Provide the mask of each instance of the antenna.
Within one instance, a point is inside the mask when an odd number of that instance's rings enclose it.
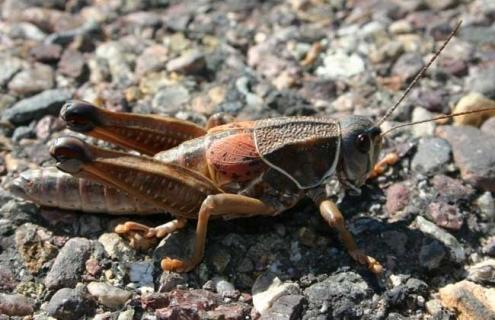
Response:
[[[458,116],[469,114],[482,112],[489,111],[495,111],[495,108],[491,107],[493,108],[487,108],[481,109],[462,112],[446,115],[439,116],[431,119],[412,122],[410,123],[401,124],[391,128],[380,135],[382,136],[382,137],[392,131],[399,128],[412,125],[424,123],[443,119],[447,119],[452,118]]]
[[[421,77],[425,76],[424,75],[431,65],[437,58],[452,38],[457,32],[462,24],[462,20],[457,23],[457,24],[446,40],[441,47],[430,60],[421,70],[415,77],[404,92],[400,98],[392,107],[388,109],[384,116],[374,125],[380,126],[395,110],[408,95],[413,87],[414,87]]]

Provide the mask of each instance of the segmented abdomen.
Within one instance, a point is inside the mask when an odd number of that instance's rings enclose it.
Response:
[[[34,202],[42,206],[55,207],[62,209],[77,210],[85,212],[95,212],[111,214],[143,214],[162,213],[164,209],[160,209],[155,205],[150,203],[130,196],[126,193],[90,180],[72,177],[71,175],[62,172],[55,168],[45,168],[41,169],[29,170],[24,172],[8,186],[9,190],[14,194],[20,197]]]

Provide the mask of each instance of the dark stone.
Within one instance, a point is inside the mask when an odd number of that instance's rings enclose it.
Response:
[[[20,101],[4,112],[2,118],[10,122],[15,125],[19,125],[28,123],[33,120],[39,119],[48,114],[57,115],[65,102],[71,98],[72,94],[69,90],[63,89],[55,89],[51,90],[48,90]]]
[[[206,62],[204,54],[198,50],[191,50],[176,58],[169,61],[166,65],[167,71],[172,72],[176,72],[186,74],[196,74],[199,72],[203,71],[206,65]]]
[[[64,320],[75,320],[80,319],[85,316],[91,316],[95,313],[96,303],[88,294],[81,289],[76,289],[64,288],[57,291],[50,300],[46,308],[46,312],[51,316],[57,319]]]
[[[437,134],[448,141],[453,148],[454,160],[456,164],[459,168],[463,179],[473,185],[484,190],[494,192],[495,190],[495,139],[490,135],[485,134],[480,130],[476,128],[468,126],[442,126],[437,129]]]
[[[429,270],[437,269],[441,264],[442,261],[446,255],[446,252],[442,243],[438,241],[433,239],[434,240],[425,240],[420,250],[419,255],[419,264],[423,267]]]
[[[53,264],[44,281],[47,288],[51,290],[63,287],[74,287],[81,278],[85,268],[85,263],[91,253],[92,246],[90,241],[85,238],[72,238],[66,243],[57,256]]]
[[[305,317],[310,318],[319,314],[321,309],[324,305],[329,308],[328,312],[328,316],[339,319],[346,318],[357,318],[362,314],[363,310],[359,303],[371,298],[372,291],[368,286],[361,276],[353,272],[346,272],[334,275],[321,282],[314,284],[307,288],[304,292],[308,300],[310,310],[306,313]]]
[[[387,291],[384,295],[384,297],[388,304],[394,307],[398,307],[404,303],[408,295],[408,290],[406,286],[404,285],[399,285]]]

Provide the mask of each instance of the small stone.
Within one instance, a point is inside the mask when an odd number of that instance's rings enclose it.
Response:
[[[124,241],[118,234],[114,233],[104,233],[99,237],[98,241],[102,244],[104,248],[107,253],[111,258],[123,261],[131,261],[135,260],[135,255],[136,253],[134,249],[129,246],[127,242]]]
[[[207,311],[208,319],[217,320],[229,319],[233,320],[237,320],[248,319],[250,314],[251,308],[248,304],[240,302],[231,303],[218,306],[213,310]]]
[[[107,283],[97,282],[90,282],[87,287],[90,294],[98,299],[98,302],[110,308],[115,309],[121,307],[125,302],[131,298],[132,294],[131,292],[115,287]]]
[[[33,126],[20,126],[15,129],[11,139],[16,142],[18,142],[22,140],[23,139],[29,139],[34,137],[35,135],[34,131],[32,127]]]
[[[34,94],[50,89],[54,86],[54,74],[53,69],[49,66],[41,63],[37,63],[27,69],[23,70],[15,75],[8,85],[9,90],[19,95],[30,95]]]
[[[495,259],[489,259],[478,263],[468,268],[468,274],[467,279],[480,284],[492,285],[495,284]]]
[[[445,90],[441,89],[416,89],[411,95],[411,99],[414,100],[417,105],[426,109],[431,112],[443,112],[448,105],[448,94]]]
[[[186,279],[184,278],[183,274],[181,274],[173,272],[164,272],[161,276],[159,282],[159,287],[158,291],[161,292],[168,292],[176,288],[180,285],[182,285],[186,283]]]
[[[136,282],[139,286],[144,287],[149,287],[153,288],[154,286],[153,278],[154,266],[151,261],[145,261],[143,262],[135,262],[130,265],[129,276],[129,280],[132,282]]]
[[[300,290],[297,284],[288,282],[284,283],[274,274],[270,272],[265,272],[258,277],[252,287],[253,303],[254,306],[259,313],[263,315],[267,310],[269,310],[273,303],[282,296],[290,294],[299,294]]]
[[[428,122],[412,126],[411,130],[414,136],[419,138],[427,136],[432,136],[434,132],[436,127],[435,123],[431,121],[432,122]],[[433,118],[433,115],[427,110],[421,107],[415,107],[412,113],[412,117],[411,121],[414,122],[428,120]]]
[[[195,74],[205,69],[206,63],[205,56],[201,51],[197,50],[191,50],[184,53],[179,57],[171,60],[166,64],[166,69],[170,72],[174,72],[186,74]]]
[[[495,319],[495,288],[485,288],[469,281],[464,280],[454,284],[450,284],[440,289],[439,292],[440,299],[443,306],[456,312],[459,319]]]
[[[433,223],[418,215],[414,223],[418,228],[422,232],[426,234],[439,241],[447,247],[450,253],[452,260],[458,263],[463,262],[466,258],[464,250],[461,244],[457,240],[457,239],[446,231],[437,226]]]
[[[457,5],[458,4],[458,0],[425,0],[426,5],[430,8],[434,10],[445,10],[453,7]]]
[[[495,219],[495,201],[491,193],[489,192],[485,192],[477,199],[476,200],[476,204],[480,210],[481,215],[484,220],[487,221],[494,221]]]
[[[27,269],[33,273],[38,273],[44,266],[47,262],[54,258],[57,253],[57,248],[49,240],[54,236],[51,232],[44,228],[30,223],[25,223],[17,229],[15,235],[16,247],[22,258]]]
[[[2,62],[2,68],[0,68],[0,86],[3,87],[8,83],[17,72],[21,69],[23,65],[23,61],[20,59],[16,57],[6,56],[1,56]]]
[[[126,87],[130,85],[134,81],[134,76],[129,62],[129,58],[126,54],[126,50],[123,44],[116,41],[109,41],[105,42],[98,47],[95,52],[97,58],[103,59],[108,65],[112,78],[112,82],[119,86]]]
[[[316,74],[324,79],[333,79],[348,78],[357,75],[361,73],[365,70],[365,66],[364,62],[360,56],[356,54],[348,55],[342,51],[335,52],[328,52],[324,55],[323,62],[323,66],[319,66],[316,70]]]
[[[15,316],[25,316],[32,315],[34,310],[33,303],[29,299],[22,295],[18,294],[8,294],[0,293],[0,315]]]
[[[284,295],[279,298],[275,301],[270,309],[260,317],[261,320],[278,319],[300,319],[303,309],[304,303],[306,302],[306,298],[302,295]]]
[[[170,303],[170,299],[168,294],[160,293],[148,293],[141,296],[141,305],[143,309],[148,310],[153,310],[167,307]]]
[[[458,116],[453,118],[454,123],[461,125],[469,125],[479,127],[489,118],[495,116],[495,101],[487,98],[482,95],[478,93],[471,93],[461,98],[454,108],[452,113],[457,113],[473,111],[481,109],[490,108],[494,108],[494,110]]]
[[[388,188],[386,192],[386,198],[387,198],[385,206],[387,212],[390,216],[394,216],[400,211],[404,209],[409,203],[410,194],[409,189],[407,185],[403,183],[395,183]]]
[[[495,257],[495,236],[491,236],[493,237],[488,238],[482,249],[482,252],[487,255],[493,257]]]
[[[461,200],[465,200],[467,201],[471,199],[475,192],[475,190],[469,185],[465,185],[461,180],[452,178],[448,176],[440,174],[433,177],[432,181],[432,185],[436,193],[436,199],[444,202],[451,203],[455,203]]]
[[[456,58],[446,57],[439,61],[439,64],[444,71],[445,72],[454,76],[460,77],[464,77],[468,72],[468,63],[465,61]]]
[[[463,218],[459,211],[457,207],[443,202],[433,202],[428,205],[428,213],[436,224],[441,227],[452,230],[460,230],[463,224]]]
[[[133,320],[134,318],[135,310],[131,309],[124,311],[119,313],[117,320]]]
[[[442,126],[437,129],[437,135],[447,140],[452,146],[455,164],[459,167],[463,179],[469,183],[477,187],[487,191],[495,192],[495,172],[493,168],[495,165],[495,139],[476,128],[468,126],[461,126],[457,127],[449,126]]]
[[[474,68],[470,68],[469,76],[465,78],[465,90],[479,93],[491,99],[495,99],[495,83],[490,80],[495,78],[495,64],[487,67]],[[493,33],[493,30],[489,32]]]
[[[481,131],[487,134],[489,134],[493,136],[495,136],[495,117],[492,117],[490,118],[484,122],[480,129],[481,129]]]
[[[65,123],[60,118],[51,115],[47,115],[40,119],[36,124],[35,129],[36,137],[41,140],[45,140],[49,138],[53,132],[60,131],[65,127]]]
[[[159,263],[162,259],[166,257],[175,258],[183,260],[187,260],[191,256],[194,245],[195,238],[195,234],[194,230],[190,229],[182,229],[181,231],[172,233],[163,239],[156,248],[153,254],[154,260]]]
[[[45,309],[48,314],[49,315],[57,319],[64,320],[76,320],[86,316],[91,316],[95,313],[96,304],[89,295],[80,288],[72,289],[68,288],[64,288],[59,290],[53,295]]]
[[[392,75],[396,75],[400,77],[404,83],[411,81],[419,72],[424,65],[423,61],[422,56],[417,53],[411,53],[406,53],[400,56],[393,66],[391,71]]]
[[[419,255],[419,262],[421,266],[429,270],[434,270],[440,267],[443,260],[446,254],[443,244],[436,240],[425,240],[420,250]]]
[[[159,45],[154,45],[145,49],[143,53],[137,58],[135,71],[137,76],[141,76],[149,72],[159,71],[165,68],[166,61],[168,60],[168,50],[166,47]]]
[[[433,137],[431,138],[424,138],[420,140],[417,151],[412,160],[411,167],[416,172],[427,175],[434,174],[445,171],[446,165],[450,160],[451,148],[448,142],[443,139]]]
[[[427,311],[430,315],[434,315],[440,313],[442,310],[442,306],[439,300],[438,299],[434,299],[427,301],[425,305]]]
[[[235,290],[235,289],[234,285],[225,279],[221,277],[215,277],[212,279],[215,287],[216,292],[222,295],[225,293],[231,292]]]
[[[30,55],[36,60],[40,62],[47,63],[51,63],[55,62],[59,60],[63,49],[61,46],[53,44],[42,44],[42,45],[35,47],[30,50]]]
[[[315,319],[321,316],[321,314],[326,314],[325,317],[329,316],[333,318],[340,319],[346,318],[351,319],[359,318],[364,312],[364,307],[359,304],[372,298],[373,292],[363,277],[356,273],[352,272],[345,272],[332,275],[325,280],[314,284],[304,290],[309,305],[314,307],[306,311],[305,317],[309,319]]]
[[[394,34],[401,34],[410,33],[413,31],[413,27],[410,22],[404,19],[400,20],[398,20],[391,23],[389,27],[389,32],[393,33]]]
[[[28,123],[33,120],[38,119],[48,114],[57,115],[65,102],[71,98],[72,94],[69,90],[63,89],[56,89],[52,90],[48,90],[28,98],[22,100],[18,102],[10,108],[5,111],[2,116],[3,119],[8,121],[15,125],[19,125]]]
[[[316,236],[315,232],[311,229],[306,227],[303,227],[299,229],[298,234],[299,240],[302,244],[306,246],[311,247],[315,246]]]
[[[62,74],[71,78],[80,79],[84,74],[86,70],[85,60],[83,55],[78,51],[70,49],[67,49],[63,54],[58,65],[58,71]]]
[[[45,279],[45,284],[48,289],[57,289],[63,287],[74,287],[80,280],[85,269],[85,262],[90,256],[92,248],[90,240],[83,238],[71,238],[60,251]]]
[[[153,112],[160,114],[173,114],[181,110],[183,105],[189,101],[190,97],[188,90],[182,86],[169,86],[162,88],[157,92],[153,98],[152,103]]]

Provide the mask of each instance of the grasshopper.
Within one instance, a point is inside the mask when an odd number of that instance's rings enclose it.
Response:
[[[197,220],[194,250],[191,257],[185,261],[164,257],[161,263],[162,269],[183,272],[191,271],[203,259],[208,220],[215,217],[236,218],[258,215],[274,216],[292,207],[306,195],[315,202],[324,220],[337,231],[342,242],[351,257],[374,273],[381,273],[384,269],[377,260],[360,250],[347,228],[342,214],[325,192],[326,181],[335,176],[344,189],[358,192],[368,177],[380,174],[385,166],[394,164],[399,158],[392,154],[379,161],[384,133],[379,128],[407,95],[418,79],[423,75],[458,29],[458,25],[440,49],[417,76],[396,104],[377,122],[361,116],[352,116],[339,120],[328,117],[287,117],[226,123],[218,116],[210,119],[206,129],[189,122],[161,116],[111,112],[82,101],[70,101],[62,108],[60,115],[70,129],[142,153],[137,155],[95,147],[75,137],[63,137],[55,141],[50,150],[51,155],[57,160],[56,166],[62,173],[52,168],[25,172],[11,184],[10,190],[15,194],[44,206],[114,214],[134,213],[140,215],[161,212],[170,212],[176,219],[154,228],[130,221],[117,226],[115,232],[132,238],[137,234],[146,238],[161,238],[185,226],[188,220]]]

